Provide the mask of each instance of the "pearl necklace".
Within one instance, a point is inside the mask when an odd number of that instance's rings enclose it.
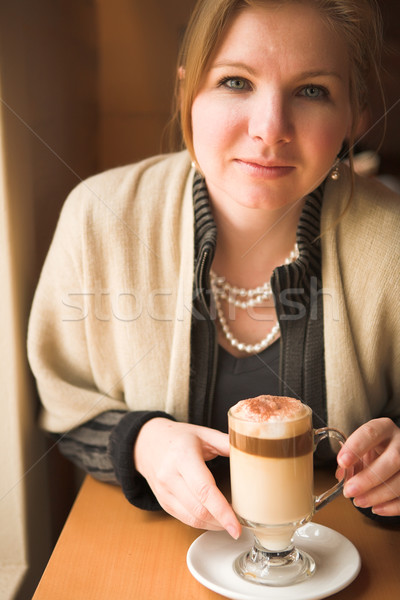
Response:
[[[224,277],[219,276],[211,270],[210,275],[211,287],[215,301],[218,318],[223,332],[226,338],[232,346],[249,354],[258,353],[265,349],[278,337],[280,329],[278,320],[269,333],[259,342],[255,344],[246,344],[236,339],[230,329],[222,309],[221,300],[225,300],[237,307],[243,309],[256,306],[261,304],[272,297],[272,290],[269,280],[260,286],[251,289],[239,288],[230,284]],[[283,263],[287,265],[297,260],[299,253],[297,243],[287,259]]]

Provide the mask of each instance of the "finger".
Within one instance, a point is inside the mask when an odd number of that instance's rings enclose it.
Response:
[[[388,502],[382,504],[374,505],[372,508],[372,512],[380,516],[400,516],[400,497],[397,497]]]
[[[164,510],[172,516],[178,519],[189,526],[200,529],[213,530],[221,530],[223,528],[209,512],[206,508],[198,503],[188,489],[183,479],[180,484],[176,484],[172,493],[164,491],[159,497],[160,504]]]
[[[346,468],[354,464],[361,459],[368,452],[372,450],[390,438],[395,426],[392,420],[387,418],[378,418],[370,421],[362,425],[352,434],[349,437],[337,455],[337,460],[340,467]]]
[[[225,456],[229,456],[230,449],[229,446],[229,438],[228,434],[222,432],[214,429],[202,427],[196,427],[196,434],[202,441],[202,452],[204,460],[210,460],[218,455]]]
[[[338,481],[341,481],[344,477],[346,481],[350,479],[356,472],[356,470],[357,466],[355,465],[346,469],[345,469],[341,467],[337,467],[335,474],[336,479],[338,479]]]
[[[216,530],[223,528],[210,513],[206,508],[201,505],[190,490],[182,477],[177,471],[168,469],[160,468],[158,472],[158,477],[148,482],[151,488],[162,508],[172,516],[193,527],[204,529],[211,529]]]
[[[400,474],[397,472],[394,476],[371,489],[368,492],[357,495],[355,495],[353,500],[355,505],[364,508],[375,505],[382,504],[389,502],[400,497]]]
[[[394,440],[381,455],[376,455],[373,461],[371,457],[364,463],[364,468],[347,481],[344,488],[344,495],[347,497],[358,497],[380,486],[390,486],[389,482],[391,478],[400,472],[400,445],[398,440]]]
[[[240,536],[241,529],[240,525],[231,506],[223,494],[217,487],[214,479],[211,473],[203,461],[198,460],[198,454],[193,454],[191,461],[190,456],[181,464],[180,471],[182,476],[193,495],[202,506],[206,508],[209,512],[223,528],[227,530],[230,535],[236,539]],[[192,467],[196,464],[196,468]],[[190,453],[195,451],[188,451]]]
[[[396,468],[393,463],[388,462],[383,459],[383,461],[376,461],[362,470],[345,482],[344,491],[345,497],[353,497],[363,495],[378,487],[388,485],[388,480],[399,471],[398,467]]]
[[[339,481],[341,481],[344,477],[346,473],[346,469],[344,469],[340,467],[339,466],[336,470],[335,474],[335,478]]]

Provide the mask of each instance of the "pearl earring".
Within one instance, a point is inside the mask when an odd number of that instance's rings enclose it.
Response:
[[[336,181],[340,178],[339,165],[339,161],[337,160],[330,174],[330,178],[335,181]]]

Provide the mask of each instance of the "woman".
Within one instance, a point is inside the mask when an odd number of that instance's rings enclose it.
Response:
[[[106,481],[119,481],[129,501],[144,509],[162,508],[191,526],[209,529],[225,528],[236,539],[241,528],[228,502],[220,492],[206,462],[229,453],[226,426],[226,410],[239,399],[263,393],[297,396],[312,407],[318,426],[327,422],[351,435],[338,456],[339,467],[350,469],[344,492],[358,506],[382,516],[400,515],[400,382],[397,362],[400,351],[400,322],[397,309],[399,255],[397,236],[400,219],[399,198],[377,183],[357,178],[337,159],[345,142],[351,149],[367,98],[366,77],[378,74],[374,50],[379,47],[379,19],[374,0],[276,1],[203,0],[198,3],[188,28],[180,60],[178,91],[181,124],[187,151],[155,158],[91,178],[76,188],[65,205],[35,298],[29,331],[29,354],[43,404],[42,425],[56,436],[64,453],[92,474]],[[329,448],[320,460],[331,460]]]

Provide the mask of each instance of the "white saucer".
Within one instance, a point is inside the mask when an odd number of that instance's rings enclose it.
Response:
[[[233,569],[233,560],[242,552],[252,546],[252,534],[244,529],[239,541],[235,541],[225,532],[209,531],[199,536],[192,544],[187,554],[188,567],[193,576],[204,586],[232,600],[255,600],[259,599],[288,600],[318,600],[334,594],[349,585],[358,575],[361,565],[360,555],[354,545],[346,538],[334,530],[318,524],[308,523],[295,533],[295,545],[311,554],[316,562],[316,572],[310,579],[287,587],[270,587],[246,581],[236,574]]]

